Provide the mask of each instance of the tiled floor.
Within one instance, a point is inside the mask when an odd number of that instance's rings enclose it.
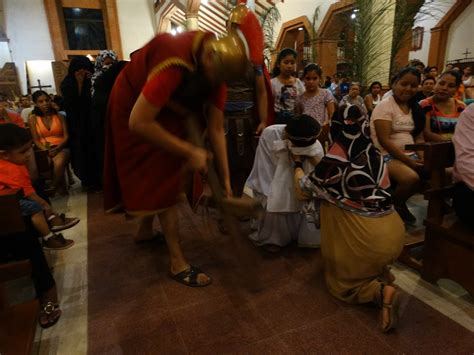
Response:
[[[75,245],[70,249],[59,252],[47,252],[47,257],[50,265],[54,267],[53,271],[59,294],[63,313],[60,320],[56,326],[44,330],[38,327],[37,332],[40,336],[37,346],[38,354],[87,354],[87,234],[87,195],[77,188],[72,190],[68,198],[55,198],[52,202],[54,209],[67,215],[79,217],[82,221],[73,228],[62,232],[65,237],[75,240]]]
[[[135,223],[120,216],[105,216],[101,208],[101,195],[89,195],[88,209],[86,194],[75,191],[69,198],[54,201],[55,209],[81,217],[81,223],[66,234],[77,242],[74,247],[64,252],[50,255],[61,296],[63,315],[56,327],[42,331],[38,328],[37,351],[42,354],[56,354],[203,353],[243,353],[247,354],[278,353],[416,353],[439,352],[474,353],[474,301],[458,285],[443,279],[438,286],[426,283],[412,270],[398,264],[394,266],[397,283],[406,293],[402,307],[401,327],[390,336],[378,333],[375,309],[363,306],[349,306],[337,301],[327,293],[321,276],[322,266],[319,251],[290,248],[277,255],[271,255],[229,242],[228,237],[219,234],[215,225],[183,208],[182,217],[183,246],[189,258],[213,276],[215,281],[209,288],[197,289],[181,286],[167,277],[167,254],[164,247],[156,244],[135,246],[131,240]],[[415,213],[424,203],[415,199],[410,207]],[[258,267],[252,264],[252,260],[258,260]]]

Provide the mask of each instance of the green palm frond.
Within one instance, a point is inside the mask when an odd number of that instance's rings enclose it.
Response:
[[[397,65],[405,65],[405,63],[396,63],[396,56],[405,44],[405,37],[410,34],[416,19],[419,20],[426,17],[441,18],[443,3],[429,3],[422,0],[376,0],[355,0],[355,7],[356,11],[354,19],[347,17],[349,27],[354,31],[355,37],[354,42],[348,53],[352,60],[352,68],[355,79],[361,81],[364,85],[375,79],[381,80],[380,75],[387,72],[382,68],[387,66],[387,61],[390,61],[390,74],[394,73],[398,70]],[[387,30],[387,24],[384,20],[393,18],[393,33]],[[387,40],[387,35],[392,37],[392,45],[388,48],[380,44]],[[378,62],[378,66],[373,64]]]
[[[318,5],[315,9],[313,13],[311,24],[312,25],[310,38],[311,36],[311,43],[310,43],[312,50],[312,61],[315,62],[317,61],[317,55],[316,48],[315,44],[317,39],[317,32],[316,25],[318,21],[320,13],[320,6]]]
[[[263,31],[264,43],[265,44],[264,51],[264,56],[266,64],[270,63],[271,52],[274,48],[274,29],[275,27],[281,19],[280,12],[276,6],[272,6],[263,12],[259,19]]]

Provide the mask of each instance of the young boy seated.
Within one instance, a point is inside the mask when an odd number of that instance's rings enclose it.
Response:
[[[261,202],[266,211],[259,223],[257,232],[250,235],[250,239],[257,245],[262,246],[269,251],[273,252],[295,240],[300,247],[319,247],[320,241],[318,227],[318,216],[314,205],[310,206],[296,198],[294,184],[294,160],[291,156],[298,156],[300,161],[296,164],[302,167],[305,172],[311,172],[323,157],[324,153],[321,143],[317,139],[321,130],[320,124],[310,116],[304,114],[292,117],[286,125],[275,125],[265,128],[259,141],[252,171],[245,185],[252,189],[255,198]]]
[[[29,132],[14,124],[9,123],[0,125],[0,189],[23,189],[24,197],[20,199],[20,209],[24,217],[30,217],[33,225],[42,239],[42,244],[44,249],[57,250],[69,249],[75,241],[66,239],[60,234],[54,233],[69,228],[79,223],[79,218],[67,218],[63,215],[58,215],[52,211],[51,206],[36,193],[32,186],[31,181],[26,165],[30,158],[32,141]]]

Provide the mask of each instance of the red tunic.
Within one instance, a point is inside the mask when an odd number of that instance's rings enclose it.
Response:
[[[116,79],[109,101],[107,115],[104,181],[104,201],[106,210],[121,206],[131,213],[151,213],[175,204],[181,187],[183,159],[161,148],[146,142],[129,130],[129,120],[132,109],[141,92],[148,101],[160,109],[156,119],[164,128],[178,137],[185,138],[184,118],[165,107],[166,103],[171,99],[186,105],[182,100],[174,98],[181,95],[183,80],[190,73],[195,73],[196,65],[195,60],[204,37],[211,35],[200,32],[188,32],[175,36],[164,34],[158,35],[135,54]],[[202,105],[211,102],[218,108],[223,109],[225,101],[225,84],[224,84],[198,104]]]

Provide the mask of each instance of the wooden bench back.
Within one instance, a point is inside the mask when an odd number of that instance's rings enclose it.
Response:
[[[7,303],[7,298],[5,292],[5,283],[31,274],[32,270],[32,266],[30,260],[23,260],[15,262],[0,263],[0,353],[9,354],[30,354],[33,346],[39,313],[39,302],[35,299],[18,304],[11,305]],[[19,198],[23,196],[23,192],[20,188],[16,190],[0,190],[0,238],[6,235],[20,233],[26,230],[25,224],[20,209]]]
[[[25,226],[23,218],[21,212],[18,198],[19,199],[23,194],[22,190],[19,189],[15,190],[7,189],[9,190],[0,190],[0,236],[5,235],[21,232],[25,230]]]
[[[455,158],[454,145],[450,142],[443,142],[429,143],[425,151],[424,165],[425,171],[429,174],[430,180],[430,186],[429,190],[425,192],[425,198],[428,202],[427,220],[432,221],[439,224],[442,223],[444,215],[446,211],[446,206],[445,199],[450,196],[452,188],[451,173],[447,173],[447,168],[453,167]]]
[[[454,165],[455,155],[454,146],[450,140],[445,142],[431,142],[419,144],[407,145],[405,149],[420,151],[424,151],[424,170],[429,180],[429,187],[424,193],[425,199],[428,200],[428,207],[426,220],[441,224],[446,210],[445,199],[450,196],[452,188],[452,184],[450,180],[451,174],[446,170]]]
[[[37,167],[38,171],[39,174],[50,173],[51,171],[51,163],[49,159],[49,154],[48,150],[39,150],[35,149],[34,152]]]

